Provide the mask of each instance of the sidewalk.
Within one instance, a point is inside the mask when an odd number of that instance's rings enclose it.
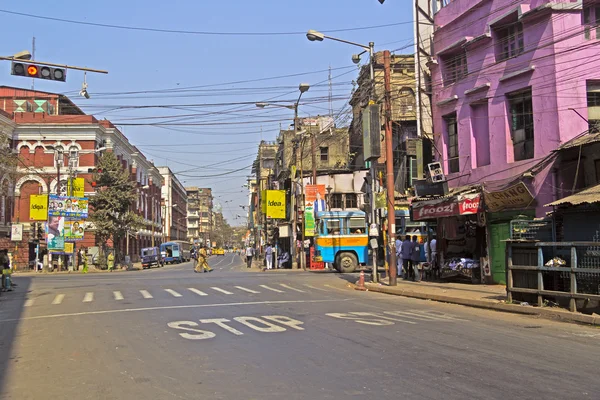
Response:
[[[536,307],[528,305],[512,304],[506,304],[506,288],[502,285],[474,285],[455,283],[431,282],[411,282],[398,279],[397,286],[390,287],[387,278],[383,278],[380,283],[365,283],[365,287],[370,291],[401,296],[435,301],[506,312],[538,316],[549,319],[600,326],[600,316],[575,313],[556,307]]]

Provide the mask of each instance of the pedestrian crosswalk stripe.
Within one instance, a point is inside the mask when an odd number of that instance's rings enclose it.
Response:
[[[54,299],[52,303],[53,305],[57,305],[61,304],[65,296],[64,294],[58,294]]]
[[[283,293],[285,292],[278,289],[273,288],[266,285],[259,285],[259,286],[264,288],[265,289],[273,291],[279,293]]]
[[[24,307],[29,307],[33,305],[35,299],[27,299],[24,304]]]
[[[154,297],[146,290],[140,290],[141,295],[142,293],[143,298],[148,299],[150,299]]]
[[[303,285],[309,288],[321,291],[328,291],[325,289],[321,288],[307,284],[305,284]]]
[[[295,288],[292,287],[288,285],[284,284],[280,284],[280,286],[281,286],[288,289],[299,292],[303,293],[307,293],[305,291]]]
[[[113,291],[114,299],[117,300],[123,300],[124,298],[121,292],[119,291]]]
[[[249,293],[252,293],[257,294],[261,292],[257,291],[240,286],[234,286],[237,288],[241,290],[245,291]]]
[[[207,293],[201,291],[195,288],[188,288],[188,290],[200,296],[207,296]]]
[[[83,302],[92,302],[94,298],[94,293],[92,292],[87,292],[84,297],[83,300]]]
[[[216,291],[218,291],[225,294],[233,294],[233,293],[223,289],[216,287],[212,287],[210,288]]]
[[[170,289],[164,289],[166,292],[174,296],[175,297],[182,297],[182,295],[174,290]]]

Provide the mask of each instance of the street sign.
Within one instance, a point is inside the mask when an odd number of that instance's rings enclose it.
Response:
[[[11,227],[11,240],[14,241],[21,241],[22,239],[23,228],[23,224],[13,224]]]

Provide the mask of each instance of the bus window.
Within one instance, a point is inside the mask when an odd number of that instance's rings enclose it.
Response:
[[[327,231],[329,235],[339,235],[340,233],[341,226],[340,225],[340,220],[338,219],[327,219],[326,221],[326,225]]]
[[[319,235],[325,235],[324,224],[323,220],[319,220],[318,223],[318,231]]]
[[[350,232],[348,233],[353,234],[361,234],[365,233],[365,225],[366,227],[365,219],[361,218],[350,218],[348,221],[348,227]]]

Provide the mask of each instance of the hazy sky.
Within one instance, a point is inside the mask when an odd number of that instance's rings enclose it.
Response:
[[[383,6],[376,0],[240,0],[220,1],[198,0],[147,1],[134,0],[93,2],[65,0],[32,2],[5,2],[0,5],[0,32],[3,38],[2,56],[32,48],[32,37],[36,38],[35,59],[108,70],[109,75],[87,74],[89,100],[78,96],[84,73],[69,70],[66,83],[36,80],[35,89],[67,94],[87,113],[112,120],[157,166],[168,165],[186,186],[212,187],[216,204],[221,204],[226,218],[233,225],[242,224],[235,214],[246,214],[238,205],[247,204],[247,191],[242,186],[246,180],[260,140],[274,141],[280,126],[287,127],[293,118],[293,111],[283,108],[258,109],[253,103],[260,101],[276,101],[286,105],[297,100],[297,85],[304,82],[313,85],[303,96],[300,108],[301,117],[329,114],[328,68],[332,67],[333,113],[342,122],[347,112],[347,102],[358,71],[351,61],[351,55],[361,49],[333,41],[309,42],[304,35],[308,29],[330,31],[329,35],[366,44],[374,40],[377,50],[390,49],[399,53],[412,53],[412,9],[409,0],[387,0]],[[10,76],[10,64],[5,62],[3,84],[30,88],[31,79]],[[148,29],[122,29],[117,26]]]

